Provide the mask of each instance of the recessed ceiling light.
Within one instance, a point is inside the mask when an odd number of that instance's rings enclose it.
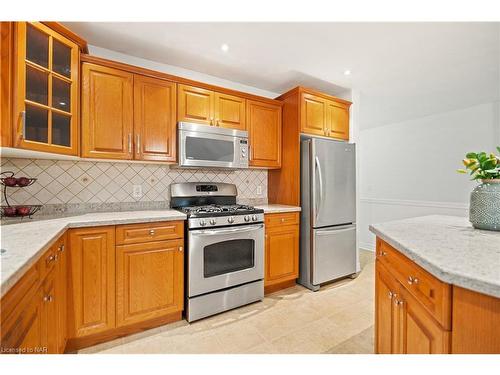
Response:
[[[351,75],[351,71],[348,69],[344,71],[344,75],[348,76]]]
[[[228,44],[225,43],[221,45],[221,49],[223,52],[227,52],[229,49],[229,48]]]

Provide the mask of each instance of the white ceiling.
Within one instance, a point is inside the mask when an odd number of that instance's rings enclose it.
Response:
[[[90,44],[155,61],[185,68],[274,92],[281,93],[299,84],[336,94],[348,89],[359,90],[360,128],[368,128],[500,99],[500,23],[112,23],[80,22],[65,24],[85,38]],[[221,43],[227,43],[230,47],[227,53],[221,52]],[[342,74],[347,68],[353,72],[349,77]]]

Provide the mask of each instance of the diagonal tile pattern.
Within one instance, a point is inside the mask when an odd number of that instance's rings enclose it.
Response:
[[[283,354],[356,353],[373,354],[374,295],[374,253],[361,251],[362,272],[355,280],[348,279],[323,287],[319,292],[312,292],[300,286],[296,286],[267,296],[263,301],[246,306],[189,324],[185,320],[82,350],[79,353],[96,353],[133,354],[166,353],[190,354],[197,353]]]
[[[9,200],[11,204],[63,204],[133,202],[149,202],[169,200],[169,187],[172,182],[193,182],[197,181],[233,183],[237,185],[239,199],[267,198],[267,170],[239,170],[175,169],[163,164],[81,161],[65,161],[34,159],[2,158],[1,163],[1,171],[12,171],[18,176],[37,177],[37,181],[29,187],[9,189]],[[142,185],[143,196],[137,199],[132,196],[132,185]],[[257,195],[257,186],[262,186],[262,194]]]

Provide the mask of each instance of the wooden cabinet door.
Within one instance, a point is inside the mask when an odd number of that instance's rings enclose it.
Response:
[[[135,159],[141,160],[176,161],[176,84],[172,82],[162,80],[138,75],[134,75],[134,123],[135,145]]]
[[[447,354],[450,350],[450,332],[445,330],[430,316],[422,305],[407,291],[401,288],[400,294],[394,304],[398,310],[397,315],[398,325],[399,329],[397,334],[399,343],[398,353],[409,354]]]
[[[69,262],[70,304],[68,325],[69,337],[80,337],[105,331],[115,327],[115,226],[73,229],[69,233]]]
[[[397,339],[395,333],[397,329],[395,315],[395,309],[393,304],[394,294],[397,298],[398,286],[397,282],[381,264],[377,260],[376,265],[375,290],[375,352],[378,354],[388,354],[395,353],[397,348]]]
[[[326,100],[310,94],[302,93],[301,100],[301,132],[314,135],[319,135],[326,136]]]
[[[214,97],[214,125],[226,128],[241,130],[246,130],[246,120],[245,111],[246,99],[235,96],[215,92]]]
[[[184,275],[183,270],[184,264],[183,239],[173,240],[117,246],[116,251],[116,306],[117,326],[122,326],[164,316],[176,312],[183,311],[183,287]]]
[[[82,157],[118,159],[133,159],[132,145],[133,129],[133,74],[119,70],[93,64],[83,63],[82,71]]]
[[[299,227],[295,225],[293,226],[272,227],[266,229],[265,254],[265,286],[267,286],[298,278],[299,246]]]
[[[15,82],[14,113],[14,143],[16,147],[39,151],[71,155],[78,155],[79,145],[79,96],[79,50],[76,44],[39,22],[17,22],[16,27],[16,41]]]
[[[332,101],[328,101],[326,109],[326,125],[327,135],[333,138],[348,140],[349,138],[349,106],[345,105],[345,104]]]
[[[58,345],[59,334],[58,330],[59,326],[58,305],[59,305],[58,296],[56,290],[56,283],[57,271],[52,271],[45,280],[43,286],[43,329],[42,333],[44,344],[48,353],[58,353],[59,343]]]
[[[249,162],[250,166],[258,167],[277,168],[281,168],[282,133],[281,107],[274,105],[255,101],[247,100],[247,127],[249,134]]]
[[[214,125],[214,92],[212,91],[196,87],[184,85],[178,85],[178,104],[177,108],[178,112],[177,120],[180,122],[184,121],[187,122],[194,122],[209,125]]]
[[[67,276],[68,276],[67,267],[67,248],[66,233],[56,244],[56,253],[58,257],[56,267],[56,288],[55,295],[57,307],[57,319],[58,323],[57,332],[58,337],[57,340],[58,345],[57,350],[58,353],[63,353],[66,345],[67,331],[67,285],[68,281]]]

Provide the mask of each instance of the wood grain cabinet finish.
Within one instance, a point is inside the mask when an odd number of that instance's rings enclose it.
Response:
[[[397,351],[398,343],[396,338],[398,337],[395,313],[395,309],[393,303],[393,298],[397,297],[399,290],[397,282],[392,276],[381,267],[380,268],[377,262],[375,284],[375,297],[377,301],[375,313],[375,352],[381,354],[390,354]]]
[[[297,218],[290,221],[297,222],[297,224],[283,224],[282,220],[290,217],[290,213],[285,214],[278,213],[274,214],[265,214],[266,227],[265,234],[265,276],[264,285],[268,292],[272,292],[280,289],[280,284],[284,287],[290,286],[290,282],[294,283],[299,271],[299,236],[298,213],[291,213]]]
[[[183,310],[183,292],[184,264],[183,239],[155,242],[141,244],[123,245],[117,246],[116,265],[116,305],[117,327],[141,322],[160,317]]]
[[[112,159],[133,159],[133,143],[133,74],[120,70],[93,64],[83,63],[82,68],[82,157]]]
[[[338,102],[331,101],[327,101],[326,110],[326,121],[325,125],[326,135],[330,137],[344,140],[349,141],[349,104]]]
[[[13,93],[13,143],[14,147],[46,152],[70,155],[78,155],[79,149],[79,49],[76,44],[40,22],[16,22],[15,27],[15,51]]]
[[[55,243],[55,252],[57,255],[56,276],[55,295],[57,307],[57,320],[58,324],[57,329],[57,353],[63,353],[66,347],[67,333],[67,320],[68,300],[67,296],[68,292],[68,278],[67,245],[67,235],[65,234]]]
[[[301,100],[301,132],[314,135],[320,135],[324,136],[327,135],[326,130],[326,114],[327,100],[314,95],[306,93],[302,93]]]
[[[176,84],[168,81],[138,75],[134,75],[134,159],[139,160],[147,160],[175,162],[176,158]]]
[[[173,221],[169,222],[149,223],[142,224],[116,225],[116,243],[119,245],[123,245],[148,242],[182,238],[184,231],[184,221]]]
[[[178,111],[177,120],[180,122],[192,122],[210,125],[214,125],[214,98],[215,94],[213,91],[192,86],[178,84],[178,105],[177,107]]]
[[[219,126],[225,128],[240,130],[246,130],[246,100],[236,96],[214,92],[214,122],[215,126]]]
[[[249,139],[249,165],[253,167],[268,168],[281,168],[282,138],[282,111],[281,106],[251,100],[247,100],[246,113],[247,120],[246,121]]]
[[[115,226],[73,229],[69,233],[69,247],[70,273],[69,277],[70,287],[70,307],[68,332],[70,338],[80,337],[105,331],[115,327]]]

